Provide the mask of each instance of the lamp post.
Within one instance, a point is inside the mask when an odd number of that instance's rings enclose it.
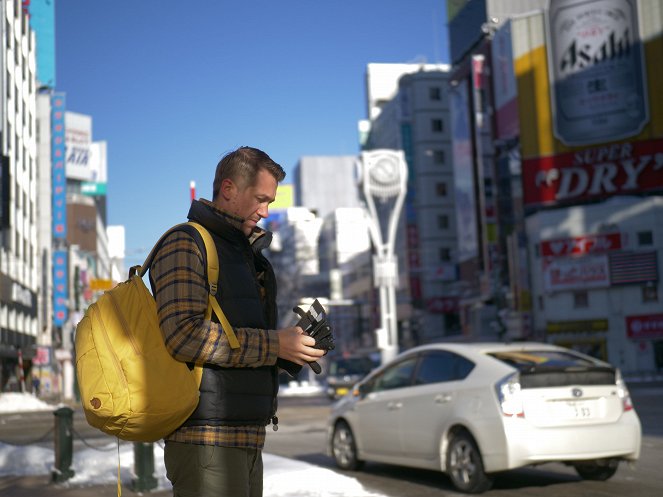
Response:
[[[373,266],[374,270],[374,286],[379,289],[380,303],[380,328],[376,330],[378,347],[381,351],[382,364],[395,357],[398,352],[398,337],[395,290],[398,286],[398,264],[394,251],[394,247],[399,218],[407,189],[407,165],[402,151],[383,149],[363,151],[358,165],[359,169],[358,179],[366,202],[366,208],[370,235],[374,246]]]

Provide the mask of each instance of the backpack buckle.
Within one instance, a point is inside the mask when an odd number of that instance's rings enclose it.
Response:
[[[210,294],[213,296],[215,296],[217,292],[217,284],[215,283],[210,283]]]

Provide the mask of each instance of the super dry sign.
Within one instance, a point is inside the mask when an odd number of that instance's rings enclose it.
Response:
[[[552,156],[527,159],[523,160],[523,191],[524,203],[527,207],[562,203],[577,203],[593,199],[599,199],[621,194],[634,194],[659,190],[663,190],[663,138],[638,142],[623,143]]]

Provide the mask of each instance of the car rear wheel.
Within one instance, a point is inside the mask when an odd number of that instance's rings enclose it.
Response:
[[[487,490],[492,486],[493,480],[490,476],[485,473],[480,452],[476,444],[470,435],[466,432],[459,432],[452,436],[447,449],[446,466],[446,471],[454,486],[459,490],[466,493],[481,493]]]
[[[357,455],[355,438],[351,429],[347,423],[343,421],[339,421],[335,426],[332,441],[332,451],[334,459],[338,467],[347,470],[355,470],[360,469],[364,462],[358,459]]]
[[[603,459],[591,461],[587,461],[580,463],[575,463],[574,466],[576,471],[581,478],[586,480],[601,481],[607,480],[615,474],[619,465],[619,460],[613,458],[611,459]]]

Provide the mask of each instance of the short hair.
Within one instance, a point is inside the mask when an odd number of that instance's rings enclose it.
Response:
[[[244,188],[255,184],[258,172],[262,169],[267,170],[279,183],[285,178],[286,174],[282,167],[270,158],[268,154],[256,148],[245,146],[239,148],[226,154],[217,165],[213,185],[213,200],[216,200],[220,190],[221,184],[224,179],[230,179],[241,188]]]

